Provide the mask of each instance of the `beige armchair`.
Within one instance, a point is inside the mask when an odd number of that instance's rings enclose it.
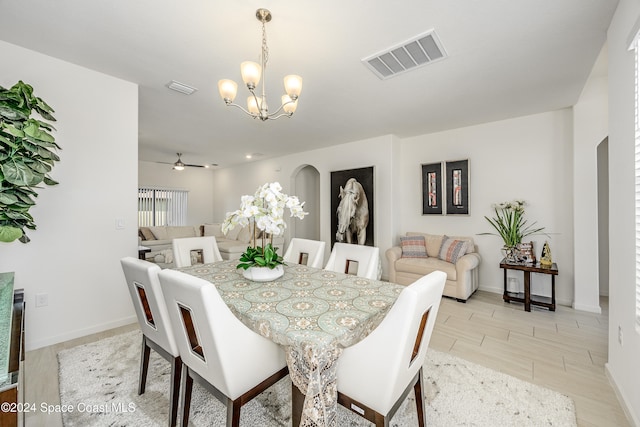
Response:
[[[481,259],[472,237],[436,235],[416,232],[408,232],[405,237],[401,237],[401,245],[390,248],[385,252],[389,266],[389,281],[405,285],[409,285],[423,276],[437,270],[445,272],[447,277],[443,294],[456,299],[461,302],[465,302],[479,288],[478,269]],[[409,241],[417,238],[424,238],[424,253],[419,250],[420,241]],[[467,242],[463,245],[459,242]]]

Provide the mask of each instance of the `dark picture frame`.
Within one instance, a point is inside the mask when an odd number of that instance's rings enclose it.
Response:
[[[338,227],[337,209],[341,200],[340,196],[340,186],[344,187],[350,178],[354,178],[361,184],[367,199],[368,204],[369,218],[366,230],[366,238],[365,245],[370,246],[375,246],[374,233],[374,166],[360,168],[330,172],[331,178],[330,188],[331,194],[331,248],[336,241],[336,234]]]
[[[445,162],[446,201],[446,215],[469,215],[469,165],[468,158],[464,160],[450,161]]]
[[[422,197],[422,215],[443,215],[443,202],[442,179],[442,162],[437,163],[423,164],[421,165]]]

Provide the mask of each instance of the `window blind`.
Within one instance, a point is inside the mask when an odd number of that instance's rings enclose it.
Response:
[[[635,288],[636,300],[635,309],[636,325],[636,329],[640,329],[640,107],[640,86],[639,88],[640,56],[638,53],[640,46],[639,41],[636,37],[635,42],[635,90],[636,94],[635,99],[635,242],[636,272]]]
[[[183,190],[163,188],[138,188],[138,226],[162,226],[169,225],[174,226],[187,225],[188,190]]]

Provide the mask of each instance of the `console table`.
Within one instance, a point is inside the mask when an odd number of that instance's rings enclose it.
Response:
[[[531,305],[534,305],[548,308],[551,311],[555,311],[556,306],[555,299],[555,277],[558,273],[557,263],[554,263],[549,267],[542,266],[538,263],[509,263],[504,259],[500,262],[500,266],[504,271],[504,286],[503,301],[508,302],[514,301],[524,303],[525,311],[531,312]],[[552,295],[550,298],[531,294],[530,283],[530,279],[531,273],[539,273],[551,275],[551,291]],[[524,275],[524,293],[507,292],[507,270],[512,270],[523,271]]]

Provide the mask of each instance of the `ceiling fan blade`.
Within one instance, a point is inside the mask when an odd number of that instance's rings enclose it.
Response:
[[[214,166],[218,166],[218,164],[201,165],[193,164],[185,164],[185,166],[190,167],[194,167],[205,168]]]

